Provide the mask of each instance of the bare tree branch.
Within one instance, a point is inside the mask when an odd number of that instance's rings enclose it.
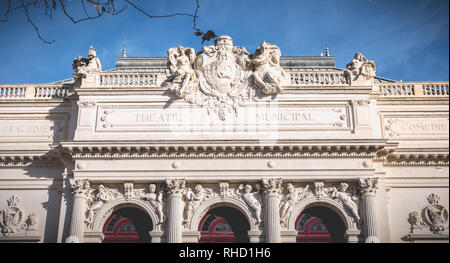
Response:
[[[40,35],[38,27],[34,24],[30,17],[28,13],[28,7],[26,7],[23,1],[24,0],[20,0],[21,3],[26,15],[28,21],[34,28],[40,40],[41,39],[44,43],[49,44],[51,44],[55,42],[55,40],[49,41],[46,40]]]
[[[153,15],[136,5],[133,0],[80,0],[83,15],[78,18],[77,19],[67,7],[65,0],[29,0],[27,3],[26,0],[20,0],[20,4],[16,6],[13,4],[13,0],[8,0],[8,5],[4,15],[4,19],[0,18],[0,22],[4,23],[8,22],[8,15],[17,10],[23,10],[29,24],[34,28],[39,39],[40,39],[47,44],[51,44],[55,42],[55,40],[49,41],[43,38],[40,33],[37,25],[33,21],[30,16],[29,9],[32,8],[43,10],[44,15],[53,20],[53,15],[56,10],[61,10],[66,18],[67,18],[74,24],[90,20],[94,20],[99,18],[106,14],[113,15],[118,15],[124,11],[127,6],[131,6],[142,14],[151,19],[156,18],[171,18],[177,16],[185,16],[193,18],[193,25],[194,35],[202,37],[202,43],[216,37],[215,33],[210,30],[204,33],[197,27],[198,12],[200,7],[199,0],[195,0],[196,6],[194,13],[183,13],[179,12],[165,15]],[[118,1],[122,1],[125,5],[121,8],[115,8]],[[89,7],[92,7],[95,11],[97,15],[89,15]]]

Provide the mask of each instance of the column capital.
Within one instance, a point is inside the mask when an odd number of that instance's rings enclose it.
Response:
[[[70,180],[70,185],[73,196],[80,196],[84,197],[89,193],[90,187],[90,183],[88,179],[79,179],[73,180],[74,179]]]
[[[263,177],[262,182],[263,189],[266,195],[271,195],[275,194],[277,195],[281,194],[281,190],[282,180],[281,178],[270,178],[268,179]]]
[[[359,178],[358,181],[359,186],[361,190],[362,195],[375,195],[378,188],[378,178],[374,177],[368,177],[364,178]]]
[[[166,182],[167,192],[169,195],[180,194],[185,190],[185,183],[186,185],[185,179],[180,179],[176,178],[178,179],[166,179]]]

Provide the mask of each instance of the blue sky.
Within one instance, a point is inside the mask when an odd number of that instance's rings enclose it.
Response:
[[[280,0],[276,1],[256,0],[246,1],[200,0],[200,6],[197,26],[204,30],[210,29],[221,35],[229,35],[234,39],[235,45],[244,46],[252,53],[262,41],[279,45],[284,56],[314,56],[324,52],[326,43],[335,59],[337,67],[344,68],[346,63],[351,60],[355,52],[359,51],[377,64],[377,76],[404,81],[449,81],[449,0],[312,0],[296,1]],[[11,13],[7,23],[0,23],[0,46],[2,61],[0,68],[0,83],[45,83],[70,78],[73,72],[71,65],[74,57],[81,55],[86,57],[90,45],[95,46],[104,70],[114,68],[117,57],[121,55],[122,47],[126,44],[128,56],[166,56],[167,49],[179,44],[201,50],[201,39],[193,34],[191,17],[150,19],[128,6],[123,13],[117,16],[106,15],[98,20],[74,24],[64,17],[61,11],[55,13],[52,21],[40,11],[31,11],[30,15],[38,26],[43,37],[56,42],[50,45],[39,40],[32,26],[28,23],[23,11]],[[160,15],[178,12],[195,12],[195,0],[176,1],[172,0],[133,1],[151,14]],[[6,8],[7,1],[0,1],[0,17]],[[69,8],[78,6],[77,0],[67,1]],[[211,40],[204,45],[212,45]],[[82,14],[73,9],[75,14]]]

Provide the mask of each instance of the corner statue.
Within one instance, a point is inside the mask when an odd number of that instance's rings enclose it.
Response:
[[[99,59],[96,55],[96,49],[92,46],[91,46],[89,51],[88,52],[88,58],[85,58],[81,56],[79,56],[75,58],[72,65],[75,72],[72,76],[76,79],[82,78],[86,78],[86,75],[91,72],[100,72],[102,71],[102,67]]]
[[[228,36],[218,36],[214,46],[205,46],[197,55],[193,48],[187,48],[180,46],[168,50],[169,69],[170,75],[161,85],[178,97],[197,105],[207,107],[208,113],[213,112],[217,113],[220,119],[224,121],[227,112],[237,112],[237,106],[242,105],[254,100],[257,92],[267,95],[275,95],[282,92],[281,84],[286,75],[279,63],[281,52],[277,46],[264,42],[257,48],[254,55],[250,54],[244,47],[233,46],[233,40]]]

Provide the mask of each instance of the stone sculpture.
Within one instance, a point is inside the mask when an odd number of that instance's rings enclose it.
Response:
[[[76,57],[73,62],[72,66],[75,71],[76,72],[72,75],[75,79],[76,80],[82,78],[86,78],[87,74],[91,72],[101,72],[102,68],[101,63],[99,59],[96,55],[96,49],[92,46],[91,46],[89,51],[88,52],[88,58],[85,58],[81,56]]]
[[[252,189],[251,185],[240,185],[238,189],[242,191],[244,188],[244,194],[241,194],[241,195],[243,199],[250,208],[252,208],[255,213],[256,219],[258,224],[262,222],[261,216],[262,208],[261,202],[258,200],[257,196],[260,197],[260,192],[259,194],[260,187],[257,183],[256,187],[257,191],[253,192],[252,193]]]
[[[149,187],[149,193],[141,195],[140,198],[145,200],[149,202],[150,204],[155,210],[159,218],[159,222],[161,225],[164,221],[163,204],[162,198],[163,196],[163,191],[161,190],[157,195],[156,192],[156,185],[154,184],[150,184]]]
[[[243,105],[254,99],[258,88],[263,94],[270,95],[281,93],[281,83],[285,77],[284,71],[279,64],[281,53],[277,46],[263,42],[257,49],[254,55],[250,54],[244,47],[234,47],[232,39],[228,36],[218,36],[214,46],[206,46],[196,55],[194,49],[180,46],[168,50],[170,76],[161,85],[177,96],[191,103],[206,107],[208,111],[217,113],[220,119],[224,121],[227,112],[236,112],[239,105]]]
[[[354,202],[358,200],[356,197],[352,197],[348,192],[347,194],[348,184],[346,183],[341,183],[339,187],[337,189],[334,187],[331,188],[330,195],[331,198],[335,198],[339,200],[343,205],[346,208],[350,211],[352,215],[356,222],[357,222],[361,219],[360,218],[358,214],[358,208],[356,203]]]
[[[344,73],[348,81],[356,80],[361,76],[362,76],[366,79],[364,80],[369,80],[373,78],[375,76],[376,68],[374,61],[369,60],[361,54],[362,53],[357,52],[351,62],[347,63],[346,68],[347,68]]]
[[[22,232],[24,233],[28,231],[37,231],[37,213],[31,213],[25,220],[25,214],[23,210],[20,206],[20,198],[18,195],[14,195],[7,200],[7,207],[0,211],[0,231],[4,236],[8,236],[12,234],[19,234]]]
[[[195,186],[194,191],[188,190],[185,195],[186,201],[187,202],[185,207],[184,216],[185,220],[184,221],[185,223],[189,222],[190,218],[192,217],[193,213],[199,206],[203,200],[204,200],[205,196],[203,192],[203,187],[199,184]]]
[[[99,185],[98,189],[98,193],[94,196],[92,203],[92,204],[89,208],[88,212],[88,216],[86,220],[87,225],[91,225],[93,221],[94,216],[94,212],[103,207],[104,203],[108,202],[110,200],[110,196],[109,195],[106,191],[104,186],[103,185]]]

